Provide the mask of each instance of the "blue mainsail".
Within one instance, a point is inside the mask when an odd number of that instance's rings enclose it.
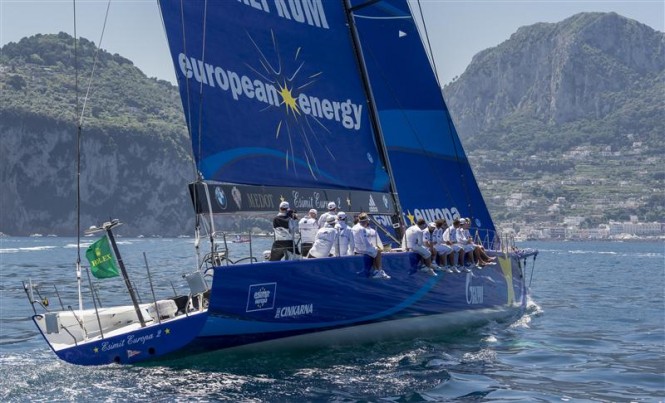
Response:
[[[174,63],[198,169],[206,180],[240,184],[310,188],[349,189],[386,192],[389,186],[388,176],[377,148],[356,56],[353,49],[343,2],[314,0],[296,1],[239,0],[227,1],[187,1],[181,10],[181,0],[161,0],[160,5]]]
[[[472,217],[476,227],[494,230],[494,225],[477,184],[428,59],[406,0],[385,0],[374,2],[363,0],[352,0],[351,5],[358,8],[353,13],[363,53],[387,151],[392,167],[400,202],[408,224],[421,217],[430,221],[439,218]]]

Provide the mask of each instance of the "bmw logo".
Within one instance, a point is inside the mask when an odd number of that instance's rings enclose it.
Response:
[[[215,192],[215,196],[217,201],[221,208],[222,209],[226,209],[227,205],[227,199],[223,190],[222,187],[216,187]]]

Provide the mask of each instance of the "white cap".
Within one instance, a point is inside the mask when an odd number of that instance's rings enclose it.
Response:
[[[431,228],[436,228],[436,224],[433,222],[431,222],[427,225]]]
[[[346,213],[344,212],[338,212],[337,217],[340,220],[345,220],[346,218]]]
[[[327,207],[328,207],[329,210],[337,209],[335,208],[337,207],[335,202],[329,202]]]
[[[464,224],[468,221],[464,218],[462,218],[459,220],[460,224]]]
[[[309,210],[309,213],[312,213],[317,214],[317,210],[313,208]]]
[[[334,215],[330,215],[326,218],[326,222],[329,223],[334,223],[336,220],[336,216]]]
[[[289,207],[289,203],[285,201],[284,201],[280,203],[279,208],[282,209],[288,209]]]

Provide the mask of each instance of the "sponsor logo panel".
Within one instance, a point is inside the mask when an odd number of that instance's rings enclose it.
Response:
[[[277,283],[263,283],[261,284],[253,284],[249,286],[246,312],[249,312],[265,310],[269,310],[274,308]]]

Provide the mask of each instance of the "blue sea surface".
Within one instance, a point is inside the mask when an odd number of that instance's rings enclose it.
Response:
[[[421,338],[310,350],[274,351],[257,353],[222,351],[163,365],[80,367],[57,360],[30,320],[32,311],[21,282],[30,278],[40,289],[39,301],[48,294],[51,306],[61,306],[51,284],[55,283],[64,306],[78,307],[75,284],[76,239],[51,237],[33,238],[0,238],[0,402],[51,401],[345,401],[390,401],[407,402],[430,401],[569,401],[656,402],[665,400],[665,244],[661,242],[538,242],[520,244],[540,250],[532,275],[531,262],[527,268],[527,279],[532,291],[526,314],[510,323],[494,323],[446,335],[425,335]],[[186,289],[180,274],[196,270],[193,239],[132,239],[120,238],[120,248],[129,272],[142,296],[151,295],[143,255],[145,251],[158,299]],[[130,303],[119,278],[98,282],[100,298],[104,304]],[[233,258],[248,255],[248,244],[231,245]],[[271,243],[265,238],[252,245],[257,257]],[[85,276],[83,293],[89,293]]]

